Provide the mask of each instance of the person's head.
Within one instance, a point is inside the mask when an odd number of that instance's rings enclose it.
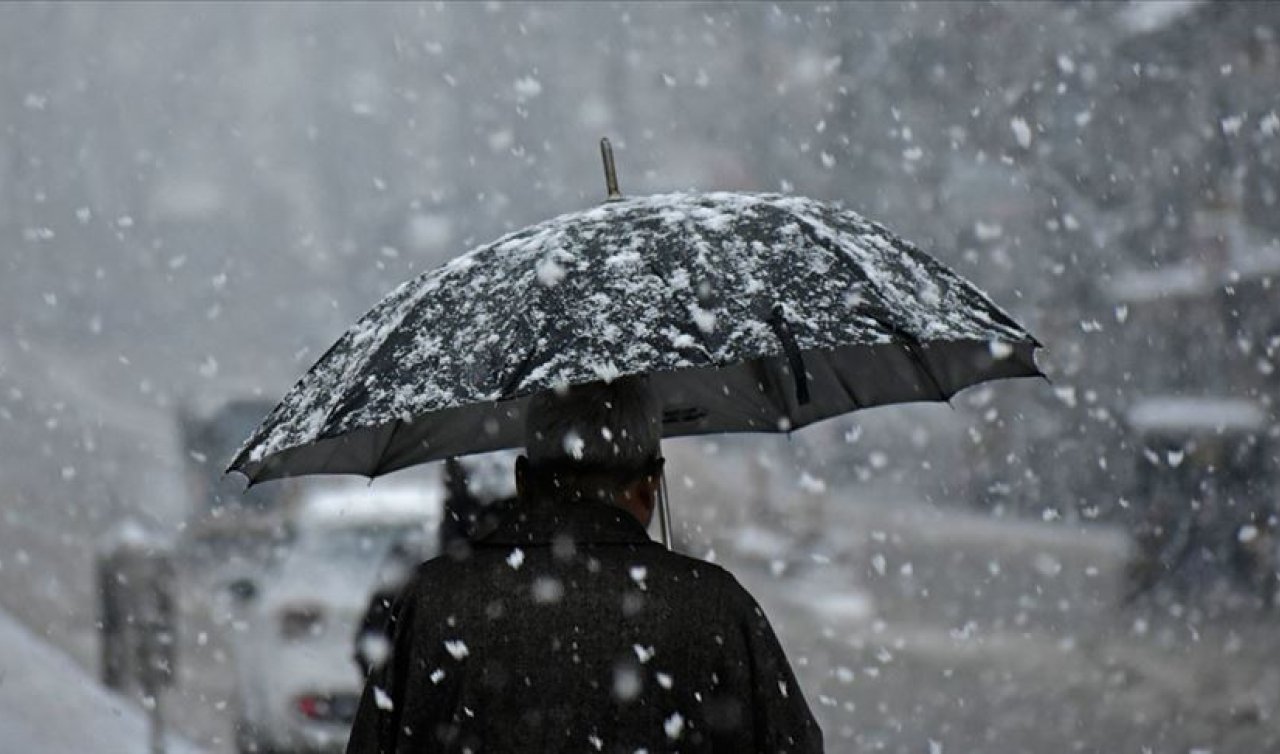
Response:
[[[649,523],[661,484],[662,462],[660,447],[662,428],[661,406],[644,377],[627,377],[607,383],[598,382],[536,395],[530,401],[526,419],[526,456],[517,461],[517,482],[521,495],[547,495],[561,499],[601,501],[629,510],[645,527]]]

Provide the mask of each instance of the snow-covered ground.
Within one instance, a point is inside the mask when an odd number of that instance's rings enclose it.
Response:
[[[103,687],[68,656],[43,641],[7,612],[0,610],[0,751],[16,754],[145,754],[149,745],[149,726],[144,712],[133,702]],[[170,736],[165,750],[174,754],[194,754],[201,749]]]

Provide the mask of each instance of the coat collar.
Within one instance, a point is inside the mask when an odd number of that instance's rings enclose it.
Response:
[[[644,528],[629,512],[598,502],[567,502],[551,500],[519,500],[496,530],[475,543],[479,546],[520,544],[525,545],[549,544],[562,538],[581,544],[620,544],[653,542]]]

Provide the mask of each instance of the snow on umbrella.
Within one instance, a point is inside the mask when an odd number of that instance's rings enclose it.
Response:
[[[851,211],[799,196],[741,193],[678,193],[623,199],[618,193],[605,143],[611,200],[590,210],[566,214],[502,237],[399,286],[345,333],[269,414],[229,466],[255,482],[302,474],[353,473],[372,477],[435,459],[522,446],[524,409],[531,394],[570,385],[646,373],[663,401],[665,437],[728,432],[789,431],[851,410],[899,402],[947,399],[957,391],[985,380],[1039,375],[1032,356],[1039,343],[976,287],[909,243]]]

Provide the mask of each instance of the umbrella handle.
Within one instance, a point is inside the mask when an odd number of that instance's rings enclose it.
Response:
[[[674,545],[668,501],[669,497],[665,471],[661,473],[658,500],[658,513],[660,533],[662,544],[669,550],[674,551]]]

